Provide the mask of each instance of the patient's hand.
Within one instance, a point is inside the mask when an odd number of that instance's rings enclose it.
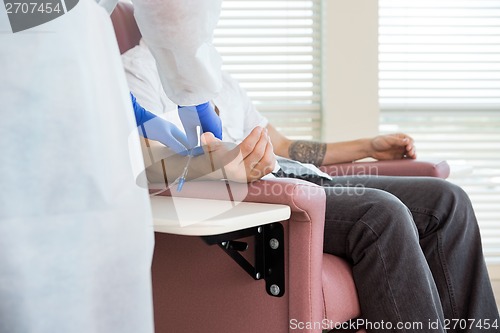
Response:
[[[257,126],[239,145],[221,141],[208,132],[202,135],[200,151],[205,153],[192,157],[187,175],[185,180],[215,180],[226,179],[239,182],[251,182],[259,179],[273,170],[275,163],[275,158],[272,145],[266,129]],[[177,154],[167,147],[156,142],[141,141],[145,161],[147,178],[150,183],[162,183],[173,184],[183,172],[188,160],[187,154]]]
[[[239,182],[251,182],[259,179],[273,171],[274,166],[276,162],[271,141],[265,128],[259,127],[255,127],[252,131],[237,147],[230,149],[221,141],[215,138],[212,133],[207,132],[202,135],[201,141],[208,153],[214,170],[220,168],[223,172],[223,178]]]
[[[372,157],[378,160],[405,159],[416,159],[416,150],[413,138],[403,133],[397,133],[396,134],[380,135],[371,139],[370,144],[371,152],[368,154]]]

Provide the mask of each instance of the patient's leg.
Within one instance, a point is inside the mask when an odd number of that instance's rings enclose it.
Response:
[[[498,312],[484,262],[477,222],[468,197],[460,188],[446,181],[433,178],[378,177],[339,177],[330,182],[324,183],[327,197],[325,236],[325,252],[342,256],[351,261],[360,299],[363,315],[375,318],[385,315],[391,316],[391,320],[434,320],[441,317],[441,307],[446,319],[498,320]],[[382,297],[383,303],[378,302],[372,294]],[[447,332],[456,332],[451,328]]]

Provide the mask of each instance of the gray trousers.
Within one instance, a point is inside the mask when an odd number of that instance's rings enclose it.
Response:
[[[352,265],[354,278],[358,293],[363,319],[372,326],[367,326],[369,332],[500,332],[500,320],[483,256],[480,236],[476,219],[469,198],[461,188],[446,181],[434,178],[416,177],[389,177],[367,176],[335,177],[332,181],[308,176],[301,178],[323,186],[327,195],[324,240],[324,252],[343,257]],[[486,324],[494,325],[496,320],[497,329]]]

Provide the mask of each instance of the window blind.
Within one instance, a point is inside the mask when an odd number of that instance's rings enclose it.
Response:
[[[223,69],[227,71],[241,83],[258,109],[276,127],[284,134],[293,139],[319,139],[321,126],[321,52],[320,48],[321,30],[320,0],[271,0],[267,1],[245,0],[223,0],[220,19],[214,35],[214,42],[223,59]]]
[[[467,191],[475,208],[481,230],[486,259],[489,264],[500,264],[500,14],[500,0],[379,0],[379,98],[381,110],[380,128],[383,133],[403,131],[413,135],[416,140],[420,159],[445,159],[452,165],[452,174],[449,180],[459,185]]]

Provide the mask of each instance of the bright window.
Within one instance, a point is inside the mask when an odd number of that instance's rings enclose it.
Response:
[[[381,108],[381,132],[402,131],[413,134],[418,143],[419,159],[446,159],[453,166],[450,181],[458,184],[468,192],[476,211],[481,230],[487,263],[500,265],[500,0],[379,0],[379,97]]]
[[[320,18],[320,0],[277,0],[273,1],[239,0],[223,0],[220,21],[215,32],[214,43],[224,59],[224,69],[231,73],[244,87],[261,113],[267,117],[273,125],[290,138],[301,139],[320,139],[321,103],[320,87],[321,83]]]

